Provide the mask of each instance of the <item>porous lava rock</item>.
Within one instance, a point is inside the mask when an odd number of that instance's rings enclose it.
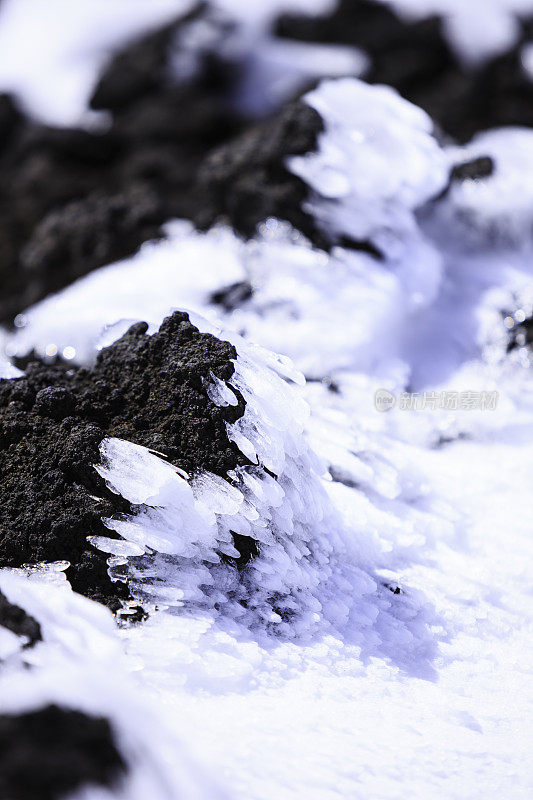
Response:
[[[286,170],[285,161],[289,155],[300,155],[317,150],[319,134],[324,130],[323,121],[317,111],[300,101],[290,104],[273,118],[254,126],[237,138],[215,150],[208,156],[198,175],[199,190],[205,201],[195,221],[200,228],[207,228],[219,220],[228,221],[238,233],[247,238],[254,236],[258,225],[270,216],[288,221],[318,246],[327,248],[330,243],[316,225],[312,217],[301,207],[310,192],[308,186],[299,178]]]

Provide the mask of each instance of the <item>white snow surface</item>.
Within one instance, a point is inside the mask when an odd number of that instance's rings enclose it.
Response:
[[[165,800],[186,797],[192,800],[224,800],[228,796],[217,784],[216,780],[198,766],[187,747],[166,722],[164,712],[158,712],[139,697],[111,613],[99,605],[73,593],[66,580],[53,579],[61,574],[61,565],[34,570],[25,575],[23,570],[0,570],[0,589],[10,602],[20,607],[38,621],[43,639],[30,649],[23,649],[24,641],[0,625],[0,708],[2,714],[15,715],[38,710],[52,704],[109,720],[116,743],[127,765],[128,773],[116,788],[109,789],[88,785],[68,797],[77,800]],[[20,641],[7,652],[7,634]]]
[[[227,383],[213,379],[205,387],[215,404],[232,405],[237,389],[246,401],[245,415],[226,430],[254,466],[239,468],[225,480],[206,472],[192,479],[147,449],[116,439],[105,439],[98,471],[114,490],[140,506],[139,516],[105,522],[123,537],[93,542],[108,554],[112,577],[130,579],[133,592],[152,612],[145,624],[113,630],[108,614],[73,596],[57,564],[52,581],[0,572],[0,589],[41,621],[45,640],[30,653],[8,636],[3,639],[8,659],[0,668],[0,701],[6,710],[34,707],[53,698],[110,716],[135,767],[129,797],[217,798],[219,790],[205,785],[204,768],[234,800],[340,800],[346,798],[524,799],[531,795],[532,633],[531,570],[532,566],[533,390],[527,348],[506,354],[504,313],[517,324],[531,309],[530,132],[514,129],[484,133],[465,148],[444,148],[434,139],[428,116],[387,89],[344,80],[324,83],[306,98],[327,122],[317,154],[290,161],[313,191],[310,209],[333,230],[372,241],[383,250],[383,260],[336,246],[329,255],[314,248],[282,220],[269,219],[247,245],[222,226],[202,235],[185,222],[171,222],[166,241],[145,246],[136,257],[101,269],[24,313],[7,345],[9,354],[50,347],[89,364],[100,346],[114,340],[134,319],[147,319],[152,333],[173,307],[189,308],[193,323],[236,345],[235,373]],[[399,396],[403,391],[500,392],[495,410],[441,409],[376,411],[373,396],[383,388]],[[487,154],[496,162],[493,177],[446,186],[451,165]],[[255,537],[261,552],[241,574],[219,558],[234,555],[231,531]],[[253,296],[234,311],[225,311],[209,299],[214,291],[243,280],[252,284]],[[17,667],[21,657],[43,662],[27,675]]]

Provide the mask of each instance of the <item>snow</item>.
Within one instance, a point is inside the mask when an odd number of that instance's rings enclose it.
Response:
[[[137,800],[148,797],[158,800],[169,800],[181,796],[197,800],[224,800],[228,796],[205,771],[201,771],[189,753],[189,749],[166,723],[164,713],[157,714],[145,700],[140,699],[122,648],[111,613],[100,606],[73,593],[66,581],[58,585],[43,579],[38,573],[29,578],[4,569],[0,573],[0,588],[11,602],[20,606],[40,622],[43,639],[32,648],[19,651],[0,663],[0,706],[3,714],[21,714],[54,704],[93,716],[103,716],[110,721],[116,741],[128,767],[127,776],[116,789],[110,790],[99,787],[85,787],[74,795],[79,800]]]
[[[47,346],[63,353],[67,347],[73,347],[77,361],[89,361],[94,357],[95,347],[110,343],[120,336],[132,322],[142,317],[158,326],[173,304],[194,308],[203,308],[211,294],[222,287],[241,280],[242,268],[239,260],[240,244],[230,231],[214,232],[203,235],[196,233],[190,223],[181,221],[167,225],[168,237],[164,242],[145,244],[133,258],[91,273],[59,294],[49,297],[19,317],[16,344],[8,343],[11,353],[23,351],[31,341],[33,328],[40,331],[41,342],[38,346],[38,352],[45,356]],[[208,268],[198,270],[198,259]],[[108,325],[110,330],[102,331]]]
[[[228,436],[252,462],[224,479],[206,472],[192,478],[144,447],[113,438],[104,439],[96,469],[112,489],[136,505],[138,514],[104,522],[123,538],[96,537],[92,542],[109,555],[110,574],[118,580],[128,577],[132,592],[151,612],[145,624],[116,628],[108,611],[71,593],[62,563],[13,572],[0,569],[0,590],[40,622],[44,640],[31,649],[0,627],[0,702],[3,712],[19,712],[54,702],[109,717],[131,769],[126,784],[112,794],[91,789],[76,795],[87,800],[154,798],[261,800],[337,800],[341,798],[479,800],[494,797],[524,800],[533,788],[530,768],[532,696],[531,501],[533,390],[526,347],[509,355],[502,312],[522,321],[533,302],[531,274],[531,132],[517,128],[484,132],[463,148],[444,146],[434,138],[430,118],[389,89],[342,78],[324,82],[305,98],[326,121],[317,153],[291,159],[289,167],[313,189],[309,209],[331,232],[369,239],[383,251],[384,260],[340,247],[320,252],[282,220],[269,219],[247,244],[222,225],[200,234],[184,221],[169,222],[165,241],[146,244],[134,258],[102,268],[23,313],[16,332],[2,335],[10,355],[55,348],[79,363],[89,363],[133,321],[146,318],[153,333],[173,307],[190,309],[193,323],[236,345],[235,373],[227,383],[213,377],[205,387],[214,403],[233,406],[237,392],[246,400],[244,417],[227,427]],[[404,391],[499,393],[495,409],[401,409],[399,398]],[[495,160],[493,176],[447,185],[451,166],[487,154]],[[253,296],[231,313],[212,302],[212,293],[239,281],[250,281]],[[220,558],[235,555],[232,532],[255,538],[261,552],[241,573]],[[394,393],[394,409],[380,413],[373,402],[380,389]],[[273,5],[249,3],[243,11],[254,21],[272,12]],[[81,111],[78,94],[68,102],[69,113]],[[504,13],[509,6],[490,3],[490,13]],[[3,359],[0,375],[14,375]]]
[[[185,15],[195,7],[194,0],[111,0],[77,0],[3,0],[0,12],[0,90],[15,93],[28,113],[45,123],[63,125],[106,126],[105,114],[90,111],[87,104],[111,52],[132,40]],[[366,58],[354,48],[310,46],[274,40],[269,34],[269,26],[280,12],[287,10],[321,13],[333,7],[332,0],[275,0],[243,3],[238,0],[214,0],[210,14],[214,24],[200,22],[193,26],[188,43],[181,41],[185,52],[176,51],[172,61],[177,79],[185,79],[194,68],[191,36],[207,36],[203,46],[223,53],[229,46],[216,34],[217,11],[238,27],[230,38],[228,55],[243,62],[243,78],[236,100],[243,110],[253,113],[263,112],[277,105],[307,81],[328,74],[360,74],[366,66]]]
[[[414,227],[413,210],[443,190],[447,182],[447,164],[443,153],[432,134],[433,122],[422,110],[401,98],[394,89],[386,86],[371,86],[353,78],[323,81],[317,90],[306,95],[304,101],[316,110],[324,120],[325,132],[319,136],[318,152],[292,157],[287,161],[289,170],[304,180],[317,195],[308,202],[308,209],[326,231],[360,240],[369,240],[386,251],[398,249],[398,240],[410,233]]]
[[[110,612],[96,604],[70,591],[65,580],[63,585],[40,579],[36,576],[31,580],[25,580],[22,574],[1,570],[0,575],[0,589],[11,603],[22,608],[39,623],[43,641],[31,648],[18,653],[27,663],[41,666],[52,660],[76,663],[85,660],[88,653],[97,653],[99,660],[110,665],[122,658],[116,639],[114,622]]]
[[[28,111],[45,122],[63,125],[77,124],[86,117],[88,101],[97,81],[98,75],[112,51],[129,40],[174,19],[192,8],[193,0],[153,0],[148,4],[142,0],[95,0],[72,3],[68,0],[3,0],[0,10],[0,89],[18,94]]]
[[[511,429],[496,442],[462,442],[441,451],[415,450],[418,464],[438,501],[439,529],[408,547],[396,547],[394,576],[408,593],[412,585],[426,594],[426,602],[433,604],[434,649],[426,663],[421,657],[402,664],[399,642],[384,661],[378,647],[373,651],[331,634],[308,642],[265,645],[222,633],[210,620],[152,618],[144,629],[126,631],[130,654],[143,658],[152,697],[178,711],[183,731],[202,730],[196,746],[203,757],[229,778],[235,797],[271,798],[369,796],[395,799],[399,790],[416,798],[490,797],[502,793],[511,798],[526,798],[531,784],[528,762],[531,702],[524,693],[531,678],[531,603],[528,584],[531,454],[531,445],[518,445]],[[511,537],[514,546],[502,552],[502,543]],[[163,639],[168,646],[162,654],[156,644]],[[406,596],[390,595],[401,602]]]

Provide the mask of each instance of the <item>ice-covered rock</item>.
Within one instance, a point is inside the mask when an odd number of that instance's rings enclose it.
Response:
[[[225,421],[236,421],[244,411],[242,398],[234,406],[218,407],[210,398],[205,384],[213,379],[226,380],[233,374],[234,348],[226,341],[199,332],[182,312],[169,317],[152,336],[146,334],[148,323],[133,325],[115,344],[101,350],[92,369],[71,368],[67,362],[54,365],[31,362],[22,377],[0,380],[2,487],[4,501],[0,507],[0,565],[18,568],[43,562],[62,562],[66,577],[77,591],[109,604],[115,611],[128,596],[126,585],[109,581],[105,561],[86,541],[105,532],[101,517],[132,510],[126,501],[109,492],[92,467],[99,459],[99,444],[108,436],[120,437],[163,453],[174,465],[192,473],[205,468],[221,476],[247,461],[227,435]]]
[[[360,241],[370,240],[381,252],[394,251],[395,240],[415,231],[414,211],[441,191],[446,184],[447,174],[444,154],[432,134],[433,124],[423,111],[402,99],[388,86],[373,87],[354,79],[323,81],[318,89],[306,95],[303,100],[318,112],[324,124],[324,132],[319,134],[317,152],[289,158],[288,168],[305,181],[313,193],[307,202],[307,208],[328,235]]]
[[[252,340],[291,357],[308,378],[324,377],[341,368],[371,370],[391,357],[405,361],[420,385],[434,383],[460,363],[480,353],[478,310],[491,287],[507,285],[518,271],[527,281],[530,219],[527,198],[529,132],[525,129],[502,129],[481,135],[465,148],[441,148],[432,134],[430,118],[385,87],[371,87],[354,79],[325,82],[305,98],[324,126],[315,151],[287,159],[287,164],[305,180],[308,197],[300,205],[296,195],[277,210],[297,221],[305,217],[321,227],[324,235],[345,245],[327,252],[314,248],[280,219],[268,216],[247,246],[221,224],[203,235],[184,222],[169,224],[167,241],[145,246],[135,258],[105,268],[31,309],[18,318],[19,330],[8,342],[8,354],[21,356],[34,348],[43,358],[63,353],[63,357],[89,363],[97,342],[111,343],[133,320],[144,317],[154,331],[172,307],[187,307],[244,334]],[[274,165],[283,157],[277,145],[265,157],[260,138],[253,156],[262,171],[264,158]],[[253,177],[255,168],[246,155],[228,171]],[[231,286],[247,287],[229,305],[220,300]],[[278,197],[278,186],[267,169],[266,188]],[[350,117],[344,114],[343,98],[350,101]],[[235,198],[238,184],[226,184]],[[104,325],[112,326],[101,340]]]
[[[365,79],[374,84],[386,84],[395,88],[402,96],[426,110],[444,133],[461,141],[468,141],[476,132],[502,125],[531,125],[531,79],[527,71],[527,47],[531,40],[529,23],[533,6],[529,0],[493,0],[465,3],[454,0],[338,0],[333,9],[323,14],[287,13],[278,18],[275,29],[279,36],[309,43],[323,43],[357,47],[369,56]]]
[[[228,434],[249,462],[230,471],[225,479],[203,470],[189,480],[148,450],[111,438],[101,444],[102,466],[96,468],[109,487],[135,505],[137,513],[104,520],[125,542],[93,540],[95,545],[110,553],[111,576],[127,581],[136,600],[171,606],[188,615],[193,611],[218,616],[222,625],[232,624],[261,636],[263,631],[286,640],[341,631],[365,649],[394,647],[395,629],[401,630],[397,644],[407,651],[430,654],[434,643],[430,632],[431,610],[417,592],[403,599],[403,609],[393,602],[377,571],[382,562],[379,545],[366,526],[359,527],[357,515],[342,517],[322,483],[325,463],[316,457],[306,440],[305,429],[308,411],[293,380],[303,380],[288,365],[230,335],[237,350],[235,369],[222,394],[219,383],[215,388],[219,403],[226,404],[229,388],[245,401],[244,415],[227,426]],[[416,637],[405,631],[416,630]]]
[[[502,251],[530,250],[533,234],[533,227],[531,177],[533,173],[533,131],[527,128],[509,127],[495,129],[478,135],[465,147],[450,147],[445,151],[450,163],[457,165],[455,175],[443,201],[428,210],[432,229],[438,237],[441,232],[440,247],[445,248],[469,251],[470,257],[475,257],[476,252],[498,249]],[[485,165],[486,173],[476,174],[475,164]],[[473,164],[473,174],[468,174],[468,164]],[[454,234],[453,241],[448,234],[453,228]]]

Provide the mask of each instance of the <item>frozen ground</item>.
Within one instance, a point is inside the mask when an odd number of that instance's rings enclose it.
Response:
[[[430,657],[401,664],[401,642],[386,659],[333,635],[307,643],[263,647],[221,633],[207,621],[173,621],[163,615],[127,635],[128,650],[145,664],[138,678],[158,703],[166,706],[184,736],[191,736],[197,750],[229,782],[238,798],[302,797],[323,798],[360,797],[396,798],[402,793],[416,798],[527,797],[531,787],[530,753],[531,735],[531,601],[528,562],[531,510],[530,479],[533,462],[531,446],[517,443],[521,432],[509,431],[489,442],[460,442],[436,453],[416,449],[417,464],[424,472],[429,490],[439,497],[440,525],[436,538],[411,535],[411,551],[424,552],[424,558],[395,558],[394,580],[422,591],[435,608],[429,619],[435,646]],[[509,477],[520,463],[520,477],[510,485]],[[164,653],[154,657],[162,637],[167,644]]]
[[[133,258],[104,267],[19,315],[15,331],[1,333],[7,356],[36,353],[87,365],[137,319],[147,320],[153,333],[174,308],[188,309],[194,324],[236,345],[234,377],[205,384],[210,398],[221,407],[246,402],[245,416],[228,426],[228,435],[255,466],[237,467],[229,481],[208,473],[191,478],[142,446],[109,437],[102,444],[103,463],[96,467],[114,491],[138,506],[139,514],[106,521],[122,538],[93,542],[110,555],[110,574],[127,579],[150,614],[142,624],[115,626],[110,612],[70,592],[61,563],[47,569],[0,571],[0,591],[40,623],[43,640],[27,650],[21,637],[0,627],[0,707],[4,713],[27,711],[52,701],[109,717],[131,773],[119,793],[85,789],[73,797],[100,800],[109,797],[202,800],[395,800],[406,797],[418,800],[526,800],[533,789],[533,662],[532,542],[533,496],[533,386],[526,342],[507,352],[508,335],[532,315],[533,133],[524,127],[483,132],[464,148],[438,141],[428,116],[389,89],[343,78],[324,82],[304,98],[325,121],[317,152],[291,158],[286,166],[310,188],[306,209],[329,234],[372,242],[382,257],[336,245],[330,253],[314,248],[287,222],[269,217],[248,243],[222,223],[201,234],[186,220],[168,221],[166,240],[145,244]],[[528,4],[492,1],[479,37],[479,50],[499,48],[507,12]],[[260,552],[242,576],[219,560],[219,553],[233,556],[232,530],[260,542]],[[260,38],[265,17],[290,3],[241,4],[227,0],[218,4],[242,16]],[[452,29],[465,25],[466,6],[442,0],[395,0],[405,11],[450,10]],[[481,156],[493,159],[493,174],[449,181],[451,169]],[[140,3],[129,30],[165,20],[178,4],[167,2],[145,17]],[[57,122],[77,114],[89,84],[80,81],[63,108],[53,111]],[[234,307],[215,298],[232,285],[251,288]],[[15,369],[4,359],[0,374],[13,378]],[[321,11],[328,3],[291,3]],[[384,412],[375,402],[383,397],[395,406]],[[16,84],[31,105],[31,90]]]

